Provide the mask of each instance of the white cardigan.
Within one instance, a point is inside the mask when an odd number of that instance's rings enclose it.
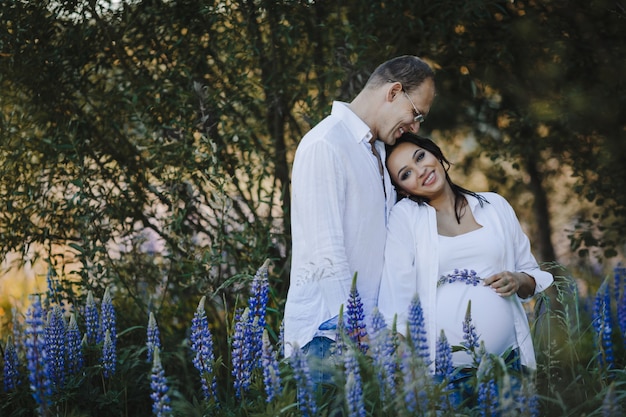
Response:
[[[421,305],[424,312],[431,362],[434,363],[436,350],[436,284],[438,277],[439,242],[435,209],[427,204],[420,205],[408,199],[403,199],[393,207],[389,220],[383,274],[378,303],[388,325],[392,323],[397,314],[397,330],[401,333],[405,333],[409,305],[414,295],[419,294]],[[488,226],[495,231],[494,239],[499,239],[505,251],[502,265],[495,266],[497,271],[526,272],[536,280],[535,294],[542,291],[552,284],[553,278],[551,274],[541,270],[531,252],[529,240],[523,231],[513,209],[503,197],[494,193],[479,193],[489,201],[481,206],[477,198],[470,195],[465,195],[477,223]],[[527,317],[519,296],[511,296],[514,326],[522,364],[532,369],[536,369],[536,361]]]

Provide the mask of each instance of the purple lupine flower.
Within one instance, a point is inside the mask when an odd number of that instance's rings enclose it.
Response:
[[[598,290],[595,297],[592,322],[596,335],[596,344],[599,350],[598,360],[602,368],[609,369],[613,368],[614,362],[612,340],[611,336],[613,327],[611,313],[611,297],[606,280]]]
[[[415,294],[409,306],[409,313],[407,323],[407,335],[411,346],[415,353],[428,365],[430,361],[430,356],[424,317],[419,296]]]
[[[350,338],[363,353],[367,352],[368,346],[366,341],[367,331],[365,321],[363,306],[357,287],[357,275],[355,272],[352,282],[350,291],[347,302],[346,313],[346,331]]]
[[[112,339],[110,331],[106,330],[103,344],[101,362],[103,369],[103,374],[105,378],[110,378],[115,373],[116,367],[117,358],[115,344]]]
[[[460,343],[464,347],[471,353],[472,353],[475,359],[477,359],[476,352],[476,348],[480,345],[479,341],[479,337],[476,332],[475,326],[473,323],[471,315],[471,299],[468,303],[464,321],[463,322],[463,337],[464,341]]]
[[[263,335],[263,346],[262,365],[266,397],[266,402],[271,402],[279,393],[281,389],[281,381],[278,361],[276,357],[276,354],[270,342],[267,330],[264,330]]]
[[[519,411],[518,415],[521,417],[539,417],[539,401],[534,384],[531,378],[523,378],[521,382],[521,387],[518,391],[516,402]]]
[[[7,392],[15,391],[20,383],[19,376],[19,365],[18,356],[14,345],[12,342],[11,336],[9,336],[5,348],[3,357],[4,365],[3,371],[4,387],[4,391]]]
[[[439,337],[437,340],[436,351],[435,370],[435,374],[445,379],[449,378],[454,369],[452,361],[452,352],[451,347],[445,334],[444,330],[442,329]]]
[[[155,347],[153,354],[153,362],[151,374],[151,381],[150,385],[151,389],[152,409],[154,416],[159,417],[165,417],[171,415],[170,399],[167,393],[169,389],[166,382],[165,374],[160,357],[159,348]]]
[[[253,361],[250,339],[251,339],[252,327],[249,322],[250,312],[247,307],[242,313],[236,314],[235,321],[235,326],[232,344],[232,374],[234,381],[235,394],[237,398],[241,398],[244,392],[248,390],[251,384]]]
[[[344,320],[344,307],[342,303],[337,319],[337,325],[335,331],[335,340],[336,342],[332,348],[332,354],[337,356],[341,356],[346,348],[346,334],[347,334],[345,321]]]
[[[416,415],[425,413],[429,406],[429,396],[433,387],[433,383],[429,369],[423,357],[417,354],[414,348],[408,348],[403,351],[400,365],[402,374],[403,382],[402,386],[404,403],[407,411],[412,415]]]
[[[85,308],[86,341],[90,345],[95,345],[101,341],[101,338],[99,328],[99,315],[97,306],[94,300],[92,291],[89,289],[87,296]]]
[[[248,325],[251,326],[249,340],[251,356],[251,365],[252,369],[260,367],[262,354],[262,337],[266,324],[266,310],[269,297],[269,287],[268,272],[269,258],[257,271],[252,282],[248,304],[249,315],[248,318]]]
[[[345,389],[346,401],[348,412],[348,417],[366,417],[362,383],[357,356],[357,352],[355,347],[348,347],[345,357],[344,363],[345,367],[346,384]]]
[[[65,362],[67,347],[66,339],[67,327],[61,308],[57,305],[54,306],[48,315],[48,320],[45,329],[46,351],[48,356],[48,360],[50,368],[50,377],[54,388],[58,391],[64,386],[65,380]]]
[[[161,349],[160,332],[155,318],[153,312],[150,312],[149,316],[149,320],[147,328],[147,344],[146,342],[147,350],[147,358],[149,362],[153,362],[153,353],[156,348]]]
[[[207,297],[203,296],[199,303],[196,311],[192,320],[191,334],[190,338],[191,344],[191,349],[195,355],[192,362],[194,366],[199,372],[204,396],[208,402],[212,397],[217,401],[216,391],[217,389],[216,377],[213,371],[214,360],[214,356],[212,336],[208,325],[208,321],[204,305]]]
[[[626,347],[626,267],[619,266],[614,269],[615,279],[616,304],[617,320],[623,343]]]
[[[30,387],[34,399],[40,410],[40,415],[47,415],[51,401],[52,391],[52,385],[48,357],[46,349],[44,312],[39,297],[36,297],[34,302],[29,308],[27,313],[25,333],[25,343],[27,365]]]
[[[110,333],[111,339],[115,342],[117,338],[116,323],[116,313],[112,301],[111,288],[107,287],[104,294],[102,301],[101,308],[101,323],[100,330],[103,336],[107,329]]]
[[[442,329],[436,345],[435,372],[435,377],[443,382],[444,386],[442,390],[442,394],[440,398],[440,409],[447,412],[451,412],[457,408],[461,401],[461,399],[458,392],[456,392],[455,387],[450,381],[454,368],[452,360],[452,350],[447,338],[443,329]]]
[[[313,385],[306,357],[297,344],[294,344],[293,352],[290,358],[290,362],[293,369],[293,377],[296,383],[297,395],[297,401],[298,407],[303,417],[313,417],[317,412],[317,408],[314,397],[313,390]]]
[[[76,375],[82,371],[84,364],[84,357],[82,347],[82,340],[76,319],[74,314],[71,314],[67,332],[67,361],[66,366],[68,375]]]
[[[104,335],[103,350],[101,362],[104,369],[104,376],[108,378],[114,374],[116,369],[117,355],[117,348],[116,315],[114,307],[112,303],[112,298],[110,288],[108,286],[103,297],[101,307],[101,323],[100,330]]]
[[[386,327],[385,318],[375,306],[372,316],[371,347],[370,346],[373,363],[380,389],[379,388],[380,399],[383,403],[394,398],[396,389],[395,385],[395,374],[397,367],[394,356],[396,345],[395,347],[393,338],[396,332],[390,332]]]
[[[498,399],[498,388],[495,380],[492,378],[487,381],[480,381],[478,387],[478,409],[479,407],[481,417],[491,417],[498,416],[498,410],[499,406]]]

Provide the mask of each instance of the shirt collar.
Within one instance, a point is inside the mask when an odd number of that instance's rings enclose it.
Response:
[[[354,139],[358,142],[369,142],[373,136],[368,125],[361,119],[349,108],[348,103],[338,101],[334,101],[332,107],[331,114],[341,118],[348,128],[353,134]]]

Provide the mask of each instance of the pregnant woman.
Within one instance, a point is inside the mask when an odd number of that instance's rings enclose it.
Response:
[[[463,323],[467,309],[471,304],[471,316],[477,334],[489,353],[500,355],[512,353],[522,366],[532,369],[537,368],[529,326],[522,302],[547,288],[554,281],[551,274],[541,270],[531,252],[529,240],[523,232],[515,213],[509,203],[495,192],[478,193],[467,190],[453,183],[448,174],[450,164],[438,146],[431,140],[406,132],[394,146],[388,147],[386,164],[400,200],[393,208],[389,219],[383,275],[379,296],[379,308],[389,324],[397,315],[397,330],[405,335],[409,305],[416,294],[420,297],[430,349],[431,364],[435,359],[435,343],[440,333],[444,331],[450,345],[461,345],[463,341]],[[465,349],[453,353],[453,366],[463,368],[473,366],[472,357]]]

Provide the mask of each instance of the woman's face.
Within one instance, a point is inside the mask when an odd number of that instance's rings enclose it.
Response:
[[[448,183],[447,182],[444,168],[440,161],[430,152],[412,143],[405,142],[398,145],[394,150],[387,158],[387,166],[391,177],[394,181],[402,190],[411,195],[423,197],[431,200],[442,192]]]

